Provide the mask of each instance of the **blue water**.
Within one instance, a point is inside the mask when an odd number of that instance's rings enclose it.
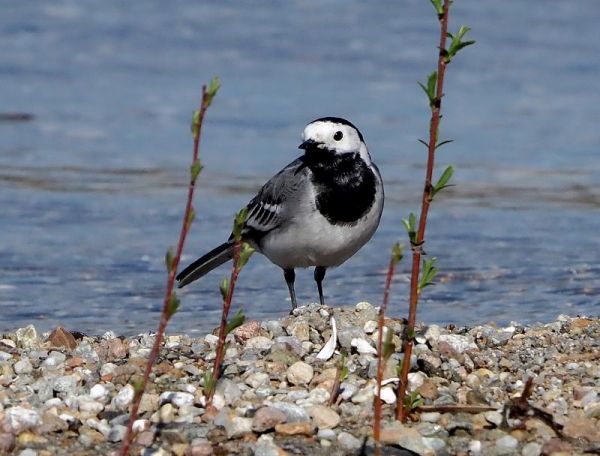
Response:
[[[359,126],[384,177],[388,197],[381,225],[373,240],[342,267],[329,271],[325,283],[326,300],[331,305],[352,305],[361,300],[380,303],[390,244],[406,238],[399,220],[419,208],[425,152],[416,140],[426,136],[428,110],[417,80],[424,80],[436,61],[437,25],[428,0],[366,2],[354,1],[220,2],[53,1],[0,2],[0,113],[28,113],[34,117],[28,121],[0,120],[0,331],[34,323],[40,331],[60,325],[95,334],[111,329],[125,335],[156,328],[165,282],[163,259],[167,246],[177,243],[191,152],[190,117],[198,102],[200,85],[218,74],[224,84],[206,120],[201,153],[204,166],[195,203],[198,216],[185,251],[185,264],[226,238],[233,215],[271,175],[296,157],[302,129],[312,119],[327,115],[345,116]],[[600,306],[600,127],[600,96],[597,80],[600,69],[600,4],[595,0],[533,2],[456,0],[451,13],[451,30],[467,23],[478,45],[464,50],[448,68],[441,137],[456,140],[439,151],[439,168],[451,163],[456,167],[455,185],[432,206],[426,244],[427,253],[438,258],[438,284],[424,292],[418,318],[428,322],[470,324],[478,322],[548,321],[560,314],[598,314]],[[247,317],[266,318],[284,316],[291,306],[280,270],[256,255],[240,277],[234,306],[243,306]],[[224,266],[182,292],[182,308],[169,325],[170,332],[198,333],[218,325],[220,308],[219,282],[230,270]],[[405,259],[396,277],[390,313],[405,316],[409,262]],[[297,292],[302,303],[316,300],[312,271],[298,271]]]

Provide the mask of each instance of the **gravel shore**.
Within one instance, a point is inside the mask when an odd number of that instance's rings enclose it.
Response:
[[[215,356],[216,336],[211,334],[199,339],[183,335],[168,335],[142,402],[131,454],[154,455],[344,455],[373,454],[372,424],[376,366],[377,308],[363,302],[353,308],[341,309],[311,305],[297,309],[291,317],[263,322],[248,321],[229,335],[223,373],[214,397],[215,410],[204,410],[203,377]],[[553,323],[529,326],[516,323],[504,328],[488,325],[467,328],[419,325],[408,388],[423,405],[412,413],[410,422],[403,426],[393,420],[396,367],[401,354],[394,354],[387,365],[382,396],[385,401],[382,437],[385,455],[558,455],[600,454],[600,319],[562,316]],[[0,453],[25,456],[78,455],[107,455],[118,449],[124,433],[134,389],[129,384],[141,375],[155,336],[150,333],[124,339],[112,333],[92,337],[59,329],[41,336],[30,326],[0,336]],[[336,399],[329,405],[343,351],[348,374],[341,382]],[[394,332],[393,340],[398,347],[404,328],[402,320],[386,319],[386,327]],[[335,352],[330,358],[324,345],[332,346],[332,316],[336,323]],[[534,380],[524,399],[520,400],[529,378]]]

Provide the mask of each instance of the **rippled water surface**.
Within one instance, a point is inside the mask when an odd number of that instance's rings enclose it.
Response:
[[[324,288],[329,305],[352,305],[361,299],[380,303],[390,244],[405,237],[399,220],[418,209],[425,155],[416,139],[426,135],[428,107],[415,81],[424,79],[434,64],[437,26],[428,1],[380,2],[339,1],[239,2],[142,2],[57,0],[53,2],[0,2],[0,331],[33,323],[42,331],[59,324],[86,332],[138,333],[156,327],[165,281],[163,258],[166,247],[177,241],[191,150],[189,119],[198,101],[200,84],[217,73],[224,84],[207,118],[201,152],[204,164],[196,202],[198,217],[186,248],[185,263],[227,238],[232,216],[274,172],[295,158],[303,125],[326,114],[347,117],[360,127],[385,179],[387,198],[382,224],[372,241],[344,266],[328,272]],[[600,68],[600,5],[595,0],[534,2],[461,0],[454,3],[451,29],[468,23],[478,44],[464,51],[448,69],[442,135],[456,141],[440,150],[439,165],[455,164],[455,186],[432,207],[426,251],[437,259],[441,271],[437,285],[425,291],[418,319],[441,323],[549,321],[561,313],[598,314],[600,285],[600,128],[600,93],[595,89]],[[240,277],[235,302],[252,318],[282,317],[291,308],[281,270],[256,255]],[[172,320],[169,331],[196,333],[217,325],[220,303],[218,282],[229,270],[223,266],[182,292],[182,309]],[[405,316],[409,262],[405,259],[395,280],[391,313]],[[302,303],[316,300],[311,271],[298,271],[297,292]]]

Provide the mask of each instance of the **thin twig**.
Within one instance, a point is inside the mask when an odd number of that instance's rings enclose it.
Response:
[[[192,202],[198,173],[191,173],[185,210],[176,251],[171,263],[168,267],[168,276],[163,303],[163,307],[153,347],[148,358],[142,379],[135,387],[135,393],[125,436],[122,443],[119,454],[123,456],[127,456],[133,437],[133,425],[137,417],[142,396],[147,384],[153,366],[157,358],[164,335],[167,324],[171,315],[170,307],[173,297],[173,291],[177,270],[181,257],[186,238],[190,227],[190,221],[193,210]],[[199,112],[194,132],[193,145],[193,163],[197,162],[199,154],[199,147],[203,120],[210,103],[210,98],[207,93],[206,86],[203,86]]]
[[[439,15],[440,29],[439,55],[438,60],[436,94],[435,102],[432,107],[432,112],[430,122],[427,166],[418,229],[415,246],[422,247],[424,241],[427,218],[430,202],[430,197],[432,186],[432,179],[439,124],[446,64],[444,53],[446,46],[450,0],[444,0],[443,14]],[[406,337],[404,343],[404,353],[397,397],[396,412],[396,419],[405,421],[407,417],[407,411],[404,406],[404,399],[406,392],[408,376],[413,345],[412,337]],[[410,293],[409,314],[407,328],[409,336],[413,334],[416,318],[418,299],[418,287],[422,248],[418,248],[413,248]]]
[[[238,265],[242,241],[238,239],[234,245],[233,263],[229,283],[228,291],[223,303],[221,320],[219,330],[219,338],[217,343],[216,354],[212,371],[212,379],[214,383],[210,389],[206,392],[207,406],[211,404],[215,389],[217,380],[219,379],[226,346],[225,341],[227,334],[227,329],[228,316],[231,305],[236,283],[240,270]]]

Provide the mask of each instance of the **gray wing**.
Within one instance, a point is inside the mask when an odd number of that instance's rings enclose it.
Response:
[[[243,234],[258,238],[270,231],[279,227],[285,220],[288,207],[296,198],[300,190],[304,188],[310,177],[310,171],[305,165],[302,156],[288,165],[266,183],[252,200],[247,205],[248,213]]]

